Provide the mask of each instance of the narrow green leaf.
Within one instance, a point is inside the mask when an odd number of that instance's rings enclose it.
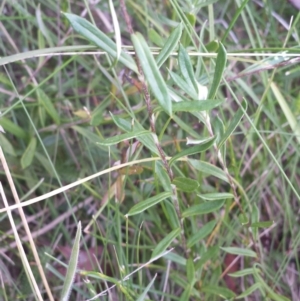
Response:
[[[188,161],[191,165],[193,167],[197,170],[203,173],[214,176],[226,182],[228,182],[228,179],[224,171],[221,169],[209,163],[202,161],[193,159],[189,159]]]
[[[197,215],[201,215],[217,211],[218,210],[222,207],[225,201],[223,200],[217,200],[213,201],[205,203],[198,205],[194,205],[190,207],[182,213],[182,217],[185,218]]]
[[[126,132],[131,132],[132,130],[136,131],[140,131],[145,130],[142,125],[141,125],[136,121],[135,120],[133,127],[131,122],[122,118],[115,116],[111,114],[111,116],[113,120],[118,127]],[[156,154],[156,155],[160,155],[155,144],[152,134],[146,134],[146,135],[138,137],[137,140],[138,140],[146,147],[152,152]]]
[[[39,30],[40,30],[47,41],[50,47],[54,47],[54,44],[50,36],[49,31],[42,18],[42,15],[40,7],[40,3],[39,3],[36,9],[36,17]]]
[[[260,218],[260,211],[257,205],[255,204],[254,203],[252,207],[251,218],[251,226],[254,222],[254,224],[258,222]],[[259,232],[258,229],[258,227],[254,227],[253,229],[252,227],[253,239],[256,240],[258,239]]]
[[[204,286],[201,290],[202,292],[217,295],[225,299],[228,299],[233,298],[236,296],[232,290],[222,287],[210,285],[208,286]]]
[[[52,177],[55,177],[55,173],[53,169],[53,165],[50,163],[48,158],[47,158],[42,154],[40,154],[37,150],[35,153],[35,157],[39,162],[40,165],[46,170],[48,175]]]
[[[148,292],[153,284],[157,276],[157,274],[155,274],[155,276],[153,278],[144,290],[139,296],[136,300],[137,301],[143,301],[147,299],[146,297],[147,297]]]
[[[100,137],[89,130],[83,127],[79,126],[72,126],[72,129],[79,133],[90,141],[94,143],[98,143],[102,142],[102,139]]]
[[[0,133],[0,145],[2,148],[4,153],[8,154],[15,157],[16,155],[15,151],[12,145],[8,139],[7,139],[3,133]]]
[[[192,247],[203,239],[211,233],[215,226],[217,221],[215,220],[213,220],[209,222],[202,227],[188,239],[187,243],[187,247],[190,248]]]
[[[161,206],[166,219],[172,230],[176,229],[180,226],[180,222],[178,218],[178,216],[174,207],[173,203],[172,203],[168,200],[165,202],[161,202],[160,204]]]
[[[172,32],[163,45],[163,47],[160,52],[156,58],[156,62],[159,69],[163,64],[169,57],[170,55],[174,50],[176,48],[181,36],[182,32],[182,23],[180,23]]]
[[[150,132],[146,130],[142,130],[140,131],[134,131],[119,135],[105,139],[96,143],[98,144],[106,146],[108,146],[116,144],[126,140],[132,139],[137,137],[142,136],[146,134],[149,134]]]
[[[173,107],[172,108],[173,112],[179,112],[183,111],[188,112],[193,112],[208,111],[219,106],[223,103],[223,100],[217,99],[213,100],[203,100],[183,101],[175,103],[173,103]]]
[[[198,97],[198,85],[196,81],[195,76],[192,65],[190,59],[190,58],[187,52],[181,44],[180,44],[179,48],[178,57],[178,62],[182,77],[184,78],[189,87],[189,90],[193,90],[193,94],[194,92]]]
[[[35,137],[32,137],[32,138],[29,144],[21,158],[21,163],[22,169],[24,169],[31,165],[33,158],[34,157],[37,143],[37,141]]]
[[[26,140],[28,135],[27,133],[22,127],[16,124],[9,119],[5,117],[1,116],[0,120],[0,124],[6,132],[7,132],[17,137],[25,140],[25,138]]]
[[[75,238],[74,243],[72,250],[68,267],[61,295],[61,301],[67,301],[69,298],[72,288],[72,286],[76,272],[80,248],[81,228],[81,222],[79,221]]]
[[[244,110],[245,112],[247,109],[247,102],[244,100],[241,105],[244,108],[239,108],[235,115],[233,117],[231,122],[230,123],[223,136],[222,136],[218,145],[218,148],[221,148],[222,146],[231,135],[234,131],[240,122],[244,114]]]
[[[209,92],[208,97],[210,99],[214,99],[215,97],[221,81],[226,64],[227,58],[227,54],[225,49],[222,43],[219,43],[218,56],[217,54],[216,64],[213,81],[211,88]]]
[[[244,299],[245,301],[245,297],[246,297],[250,295],[255,291],[262,288],[262,285],[260,283],[256,283],[254,284],[243,292],[243,293],[236,297],[237,301],[239,299]]]
[[[74,30],[92,43],[105,51],[115,59],[117,58],[118,52],[116,44],[105,34],[95,26],[89,22],[85,19],[76,15],[67,13],[62,14],[67,18]],[[122,50],[119,60],[122,63],[127,67],[137,73],[138,73],[137,67],[132,57],[128,54],[123,51]]]
[[[165,251],[176,237],[180,234],[181,229],[179,228],[177,228],[170,233],[163,239],[159,242],[153,251],[152,254],[151,258],[153,258],[157,257],[157,256]]]
[[[209,140],[206,140],[206,142],[188,148],[180,152],[174,156],[172,158],[169,162],[170,167],[177,159],[178,159],[182,157],[199,153],[205,151],[211,147],[214,143],[215,142],[215,138],[214,137]]]
[[[260,272],[260,270],[256,268],[252,267],[254,268],[248,268],[232,273],[227,274],[231,277],[236,278],[242,277],[250,275],[253,275],[254,272],[253,269],[256,269],[256,272]]]
[[[213,123],[214,134],[217,136],[216,142],[218,145],[221,140],[221,137],[224,135],[225,129],[223,122],[219,116],[216,116],[216,118],[214,118]]]
[[[193,284],[195,280],[195,271],[193,258],[189,257],[186,263],[186,269],[187,279],[189,284]]]
[[[181,77],[172,71],[170,70],[168,70],[171,77],[174,83],[182,90],[189,95],[192,99],[197,100],[198,100],[198,96],[195,92],[194,89],[191,89],[187,82]]]
[[[80,271],[80,275],[95,279],[102,280],[106,282],[110,282],[116,284],[120,283],[119,282],[119,279],[113,278],[101,273],[92,271]]]
[[[257,255],[254,251],[247,249],[235,247],[221,247],[221,249],[230,254],[232,254],[242,256],[255,257],[256,259]]]
[[[205,200],[211,201],[214,200],[225,199],[234,198],[234,195],[230,193],[209,193],[205,194],[198,194],[199,197]]]
[[[189,178],[183,177],[177,177],[173,179],[172,184],[176,185],[176,188],[179,190],[186,192],[192,192],[198,188],[199,187],[199,183],[195,180]]]
[[[114,28],[116,44],[116,53],[115,62],[113,65],[118,61],[121,55],[122,50],[121,47],[122,46],[120,29],[117,15],[115,10],[114,5],[112,0],[109,0],[109,6],[111,14],[112,20],[112,21]]]
[[[161,162],[157,161],[155,163],[155,175],[157,178],[159,184],[162,185],[162,186],[165,192],[166,191],[171,192],[172,191],[170,178],[167,173],[164,167],[163,167]]]
[[[285,98],[282,94],[277,86],[274,82],[271,82],[270,84],[272,91],[274,94],[282,110],[282,111],[286,118],[295,136],[298,141],[299,144],[300,142],[300,126],[299,122],[294,114],[290,108],[290,104],[287,102]]]
[[[186,262],[187,260],[182,256],[172,252],[167,253],[164,257],[163,255],[163,257],[168,260],[169,260],[182,266],[186,266]]]
[[[148,31],[149,40],[154,44],[162,48],[164,46],[164,42],[163,38],[154,30],[156,29],[150,28]]]
[[[36,92],[40,103],[51,117],[56,124],[57,125],[61,124],[60,123],[60,120],[59,115],[53,104],[46,93],[41,89],[37,88]]]
[[[166,199],[172,195],[171,192],[164,192],[152,197],[138,203],[131,208],[127,214],[127,216],[130,216],[138,214],[157,204],[162,201]]]
[[[191,43],[191,36],[196,24],[197,16],[193,13],[188,13],[190,12],[185,13],[180,9],[182,14],[180,17],[181,20],[184,20],[185,29],[182,35],[181,42],[182,43],[184,47],[188,47]],[[179,4],[177,4],[177,8],[179,8]],[[173,4],[174,6],[174,1]]]
[[[268,228],[274,224],[274,221],[264,221],[262,222],[256,222],[251,224],[251,228]]]
[[[131,36],[132,41],[137,55],[139,59],[144,73],[148,83],[151,88],[152,92],[161,106],[169,116],[172,116],[172,103],[168,91],[167,86],[161,74],[150,50],[144,38],[140,33],[136,33]]]

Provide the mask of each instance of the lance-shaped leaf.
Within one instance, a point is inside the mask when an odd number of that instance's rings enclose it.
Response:
[[[28,146],[23,154],[21,158],[21,165],[23,169],[24,169],[31,165],[33,158],[35,154],[37,143],[37,141],[35,137],[32,137]]]
[[[240,256],[257,257],[257,254],[253,251],[249,249],[240,248],[236,247],[221,247],[221,249],[230,254],[238,255]]]
[[[226,51],[222,43],[219,43],[219,48],[217,57],[216,61],[216,65],[214,75],[213,82],[211,88],[209,92],[208,99],[213,99],[215,96],[219,87],[220,83],[222,79],[223,74],[226,64],[227,59],[226,54],[227,56]]]
[[[198,100],[190,101],[183,101],[175,103],[174,103],[172,108],[173,112],[177,112],[177,111],[181,112],[182,111],[189,112],[193,112],[208,111],[214,108],[219,106],[223,101],[224,100],[216,99],[214,100],[206,100],[196,101]]]
[[[215,140],[214,136],[213,138],[210,139],[205,141],[204,143],[196,145],[192,147],[188,147],[188,148],[180,152],[173,157],[172,158],[169,162],[170,167],[177,159],[178,159],[185,156],[192,155],[197,153],[202,152],[208,149],[214,144]]]
[[[234,197],[234,195],[230,193],[209,193],[205,194],[198,194],[199,197],[205,200],[210,201],[221,199],[235,198]]]
[[[98,143],[98,144],[108,146],[112,145],[117,144],[125,140],[133,139],[134,138],[145,135],[145,134],[149,134],[150,132],[146,130],[142,130],[138,131],[134,131],[119,135],[105,139],[99,142]]]
[[[216,211],[222,207],[225,201],[223,200],[216,200],[214,201],[213,201],[205,203],[199,205],[195,205],[190,207],[182,213],[182,217],[184,218],[192,216],[205,214]]]
[[[131,36],[132,41],[137,55],[139,59],[144,73],[147,81],[150,87],[152,92],[161,106],[165,111],[168,115],[172,116],[172,104],[171,99],[168,92],[167,86],[161,74],[150,50],[144,38],[140,33],[136,33]]]
[[[155,196],[140,202],[135,205],[131,208],[127,214],[127,216],[130,216],[138,214],[157,204],[162,201],[166,199],[172,195],[171,192],[164,192]]]
[[[182,23],[180,23],[173,31],[167,39],[163,47],[160,52],[156,58],[156,60],[158,68],[160,68],[165,61],[167,60],[170,55],[174,50],[176,48],[177,44],[180,39],[182,32]]]
[[[155,275],[151,281],[144,290],[139,296],[136,300],[137,301],[142,301],[147,299],[146,297],[148,293],[148,292],[153,284],[157,276],[157,274],[155,274]]]
[[[186,93],[193,99],[198,99],[198,96],[195,90],[192,88],[190,86],[182,77],[175,73],[170,70],[169,69],[169,73],[172,79],[177,86]]]
[[[244,114],[244,110],[245,112],[247,109],[247,104],[245,100],[244,100],[241,105],[242,107],[241,109],[240,107],[234,116],[228,127],[220,139],[220,141],[218,145],[218,148],[221,148],[222,146],[231,135],[234,131],[240,122]]]
[[[199,187],[199,183],[195,180],[189,178],[183,177],[177,177],[173,179],[172,184],[176,185],[176,188],[181,191],[187,192],[191,192],[195,190]]]
[[[74,30],[92,43],[105,51],[115,59],[119,56],[119,60],[122,63],[127,67],[138,74],[137,67],[132,57],[128,54],[122,51],[121,50],[120,57],[116,44],[104,33],[99,29],[85,19],[76,15],[67,13],[62,14],[67,18]]]
[[[159,242],[153,251],[152,254],[151,258],[155,258],[156,257],[160,254],[163,253],[172,242],[180,233],[180,228],[177,228],[170,233],[163,239]]]
[[[132,126],[132,123],[125,119],[115,116],[111,113],[110,113],[113,120],[116,125],[121,129],[127,132],[136,131],[140,131],[145,130],[136,120]],[[137,137],[137,141],[138,140],[146,147],[152,152],[156,154],[156,155],[160,155],[155,144],[152,134],[145,134],[145,135]]]
[[[188,239],[187,244],[188,248],[190,248],[196,244],[197,243],[198,243],[208,235],[210,234],[215,226],[217,221],[216,220],[212,220],[199,229],[200,230],[196,232]]]
[[[179,66],[181,73],[182,76],[185,80],[189,87],[189,90],[198,95],[198,85],[196,81],[194,73],[191,62],[189,56],[187,52],[181,44],[179,48],[178,58]]]
[[[61,295],[61,301],[67,301],[69,298],[72,288],[72,286],[74,279],[76,271],[78,260],[80,248],[81,228],[81,222],[79,222],[74,243],[72,250],[68,267]]]
[[[202,161],[193,159],[189,159],[188,161],[191,165],[193,167],[197,170],[203,173],[214,176],[224,181],[228,182],[228,179],[225,172],[221,169],[207,162]]]

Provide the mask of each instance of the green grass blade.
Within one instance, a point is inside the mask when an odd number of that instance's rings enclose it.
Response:
[[[198,194],[199,197],[205,200],[210,201],[222,199],[225,199],[234,198],[234,195],[230,193],[209,193],[205,194]]]
[[[42,13],[40,7],[40,3],[39,3],[36,9],[36,16],[37,22],[39,29],[42,33],[50,47],[53,47],[54,45],[54,44],[49,34],[48,28],[46,26],[42,18]]]
[[[118,57],[118,52],[117,45],[105,34],[95,26],[89,22],[85,19],[76,15],[67,13],[62,14],[67,18],[74,30],[92,43],[105,51],[115,59]],[[127,67],[137,73],[137,67],[132,57],[126,53],[122,51],[119,60],[122,63]]]
[[[22,139],[26,140],[28,137],[28,133],[18,125],[15,123],[14,123],[9,119],[1,115],[0,124],[6,132],[7,132],[21,139]]]
[[[197,170],[203,173],[214,176],[226,182],[228,182],[228,179],[224,171],[221,169],[211,164],[206,162],[193,159],[189,159],[189,163]]]
[[[150,50],[144,38],[140,33],[132,34],[132,40],[137,55],[139,59],[144,73],[147,81],[150,87],[152,92],[161,106],[168,115],[172,117],[172,103],[168,91],[167,86],[161,74]]]
[[[105,139],[100,142],[98,142],[96,143],[104,146],[108,146],[112,145],[117,144],[125,140],[127,140],[139,137],[140,136],[142,136],[146,134],[149,134],[150,132],[146,130],[143,130],[139,131],[134,131],[127,133],[119,135]]]
[[[225,200],[217,200],[213,201],[205,203],[199,205],[195,205],[190,207],[182,213],[182,217],[185,218],[197,215],[201,215],[209,213],[214,212],[221,208],[225,202]]]
[[[218,143],[218,148],[221,148],[222,146],[226,141],[232,134],[236,128],[239,124],[241,120],[244,115],[244,111],[248,110],[247,109],[247,102],[244,100],[241,105],[243,107],[239,109],[234,116],[228,127],[225,131],[223,135],[220,140],[219,145]]]
[[[179,47],[178,60],[180,71],[182,76],[185,80],[188,86],[190,91],[193,91],[198,97],[198,85],[195,79],[195,76],[191,62],[188,54],[184,47],[181,44]]]
[[[37,91],[37,93],[39,101],[54,121],[56,125],[59,125],[60,123],[60,117],[55,107],[51,101],[48,96],[42,89],[39,88],[35,91]]]
[[[200,230],[196,232],[188,239],[187,243],[187,247],[189,248],[193,247],[196,243],[198,243],[211,233],[215,226],[217,221],[216,220],[212,220],[203,226]]]
[[[109,0],[109,6],[111,14],[113,24],[114,28],[116,44],[116,54],[115,61],[113,65],[120,59],[121,53],[122,51],[121,46],[122,46],[120,29],[117,15],[115,10],[114,5],[112,0]]]
[[[219,105],[223,103],[223,100],[217,99],[213,99],[215,100],[208,99],[210,100],[205,100],[197,101],[199,100],[189,101],[184,101],[178,102],[173,104],[172,108],[173,112],[195,112],[208,111],[219,106]]]
[[[34,137],[32,137],[29,144],[21,158],[21,163],[22,169],[24,169],[31,165],[35,152],[37,144],[37,139]]]
[[[191,97],[192,99],[197,100],[198,100],[198,96],[194,89],[191,89],[188,83],[180,76],[174,72],[170,70],[169,69],[169,73],[172,79],[177,86]]]
[[[173,31],[167,39],[163,47],[160,52],[156,58],[156,62],[159,69],[163,64],[169,57],[170,55],[174,50],[176,48],[181,36],[182,32],[182,29],[183,27],[181,22]]]
[[[300,142],[300,123],[299,123],[294,115],[291,110],[285,99],[275,83],[273,81],[270,86],[287,120],[292,130],[295,135],[298,142],[299,144]]]
[[[261,289],[262,285],[260,283],[256,283],[254,284],[237,297],[236,296],[237,301],[239,299],[244,299],[245,301],[245,297],[246,297],[250,295],[254,292],[259,289]]]
[[[241,256],[254,257],[255,257],[256,259],[257,255],[254,251],[247,249],[235,247],[221,247],[221,249],[225,251],[227,253]]]
[[[209,293],[220,296],[221,297],[228,300],[235,297],[235,295],[233,291],[227,288],[217,286],[213,285],[208,285],[210,286],[205,286],[200,290],[203,291],[205,293]]]
[[[81,222],[79,221],[75,238],[74,243],[70,257],[70,259],[64,283],[61,294],[61,296],[60,300],[63,301],[67,301],[69,298],[72,288],[72,286],[76,272],[80,248],[81,228]]]
[[[212,99],[215,98],[215,97],[221,81],[222,79],[223,73],[225,69],[227,60],[227,54],[225,49],[222,43],[219,43],[218,56],[217,54],[216,65],[212,85],[208,95],[208,99]]]
[[[165,251],[176,237],[180,234],[181,229],[179,228],[177,228],[170,233],[163,239],[159,242],[153,251],[152,254],[151,258],[153,258],[157,257],[157,256]]]
[[[132,124],[129,121],[111,114],[111,116],[115,124],[120,128],[127,132],[131,132],[133,130],[141,130],[139,131],[145,130],[139,123],[135,122],[132,128]],[[158,155],[159,155],[159,153],[155,144],[152,134],[147,135],[141,136],[137,138],[140,142],[152,152]]]
[[[174,184],[178,190],[186,192],[192,192],[198,188],[199,187],[199,183],[195,180],[189,178],[183,177],[177,177],[173,179],[172,184]]]
[[[199,153],[205,151],[211,147],[214,143],[215,142],[215,138],[214,137],[208,140],[205,140],[205,142],[201,144],[196,145],[192,147],[190,147],[180,152],[174,156],[172,158],[169,162],[170,166],[178,159],[182,157]]]
[[[140,294],[138,298],[137,297],[136,301],[142,301],[146,300],[146,298],[147,294],[154,282],[157,276],[157,274],[155,274],[155,276],[153,278],[144,290],[142,294]]]
[[[131,208],[127,214],[127,216],[130,216],[138,214],[143,212],[149,208],[155,205],[168,198],[172,195],[171,192],[164,192],[152,197],[138,203]]]

